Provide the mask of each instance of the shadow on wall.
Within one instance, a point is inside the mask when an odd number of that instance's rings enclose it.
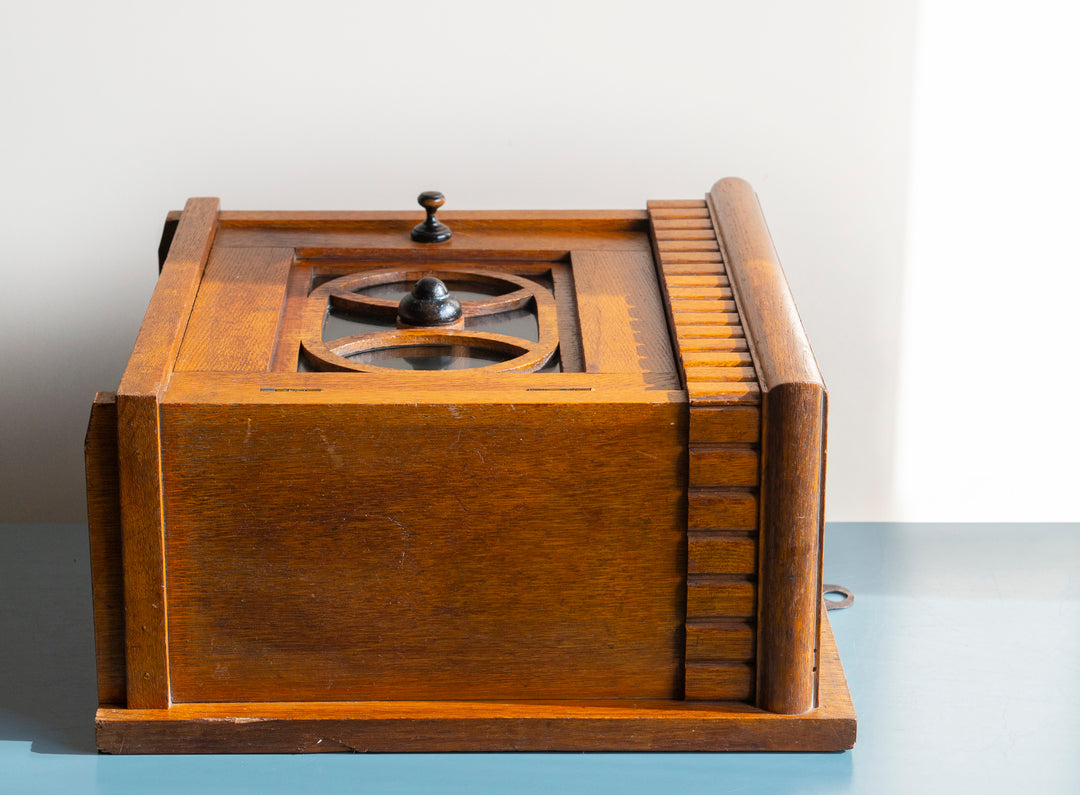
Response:
[[[0,741],[30,742],[32,752],[48,754],[95,754],[94,716],[97,705],[88,537],[86,525],[7,525],[0,525],[0,725]]]

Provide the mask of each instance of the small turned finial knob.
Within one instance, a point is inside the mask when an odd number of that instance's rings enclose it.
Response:
[[[400,325],[424,327],[452,325],[462,318],[462,308],[460,302],[450,294],[445,284],[439,279],[433,276],[424,276],[416,282],[411,292],[400,300],[398,311],[398,320]]]
[[[426,220],[412,229],[411,236],[414,241],[426,243],[439,243],[450,239],[452,235],[451,229],[437,219],[434,214],[445,203],[445,197],[440,191],[424,191],[418,197],[417,201],[426,210]]]

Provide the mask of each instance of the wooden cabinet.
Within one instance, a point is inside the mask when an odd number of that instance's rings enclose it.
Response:
[[[451,236],[434,244],[413,239],[420,213],[272,213],[219,211],[217,199],[194,199],[166,222],[161,275],[119,390],[96,397],[86,442],[99,685],[98,744],[109,752],[533,750],[839,750],[854,743],[855,718],[821,601],[820,576],[826,393],[752,191],[741,180],[722,180],[703,201],[651,202],[643,212],[439,212]]]

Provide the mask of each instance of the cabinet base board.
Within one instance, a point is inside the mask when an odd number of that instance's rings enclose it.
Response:
[[[248,753],[517,751],[842,751],[855,743],[856,717],[828,618],[822,622],[821,676],[818,708],[800,715],[776,715],[741,703],[668,701],[484,702],[339,702],[178,704],[168,709],[143,710],[102,707],[96,713],[97,746],[106,753]]]

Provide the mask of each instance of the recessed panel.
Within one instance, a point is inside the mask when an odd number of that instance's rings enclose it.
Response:
[[[171,682],[173,701],[590,698],[680,698],[685,611],[684,468],[685,404],[398,405],[332,405],[162,406],[162,426]]]

